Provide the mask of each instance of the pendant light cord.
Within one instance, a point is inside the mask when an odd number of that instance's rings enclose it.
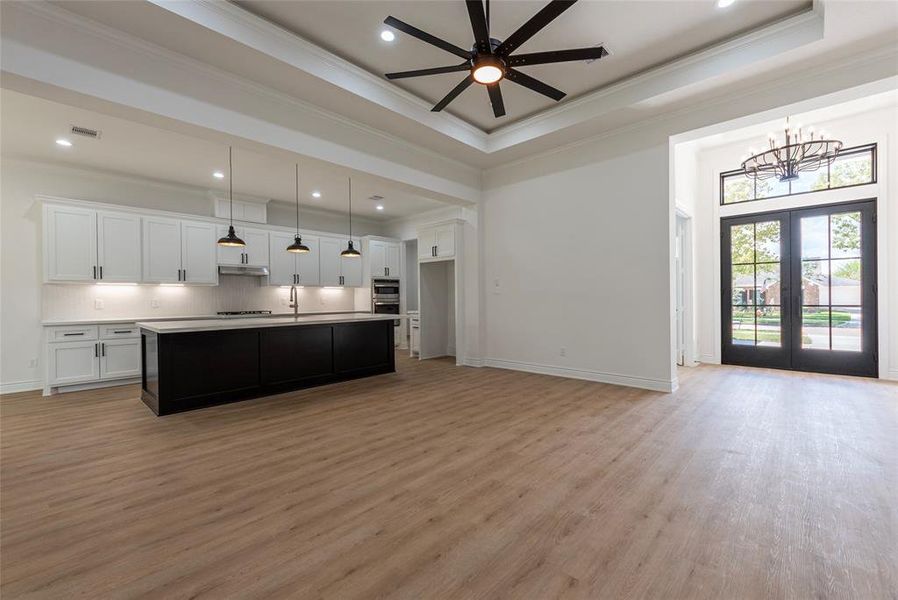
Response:
[[[230,226],[233,227],[233,179],[232,156],[232,148],[233,147],[229,146],[229,193],[230,215]]]
[[[351,177],[349,177],[349,238],[350,244],[352,241],[352,225],[351,214],[352,198],[352,194]]]
[[[299,206],[298,183],[298,162],[295,166],[295,189],[296,211],[296,235],[299,236]]]

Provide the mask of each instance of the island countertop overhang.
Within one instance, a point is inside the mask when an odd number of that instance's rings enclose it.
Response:
[[[277,327],[284,327],[325,324],[354,323],[377,321],[390,321],[409,318],[406,314],[392,315],[367,313],[363,314],[345,314],[310,315],[295,317],[276,317],[213,319],[169,321],[142,321],[136,323],[137,327],[159,334],[182,333]]]

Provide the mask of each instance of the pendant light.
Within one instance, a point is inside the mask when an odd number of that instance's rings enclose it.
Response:
[[[298,175],[298,163],[295,166],[295,190],[296,212],[296,232],[294,242],[286,248],[286,252],[297,253],[310,253],[310,248],[302,243],[302,240],[299,231],[299,208]]]
[[[361,253],[353,247],[351,220],[351,198],[352,194],[351,189],[351,176],[349,179],[349,239],[347,249],[341,252],[341,257],[357,258],[361,256]]]
[[[220,238],[217,243],[219,246],[230,247],[245,247],[245,242],[236,235],[233,223],[233,178],[232,155],[232,147],[229,146],[229,190],[230,212],[230,221],[228,233],[225,237]]]

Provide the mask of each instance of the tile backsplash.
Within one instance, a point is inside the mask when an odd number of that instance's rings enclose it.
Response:
[[[222,275],[217,286],[140,285],[92,284],[83,285],[44,284],[42,290],[42,316],[44,320],[68,320],[119,318],[139,318],[210,315],[220,311],[245,310],[270,310],[276,313],[285,313],[293,311],[288,306],[289,288],[263,285],[265,278]],[[356,310],[356,292],[352,288],[298,288],[300,295],[300,312],[323,312]],[[368,307],[358,307],[362,311]]]

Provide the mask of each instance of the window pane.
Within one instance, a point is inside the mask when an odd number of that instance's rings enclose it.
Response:
[[[829,308],[808,308],[806,307],[802,309],[802,348],[824,349],[828,350],[830,346],[829,333]]]
[[[758,299],[757,304],[762,306],[767,305],[780,305],[781,292],[780,294],[781,283],[779,263],[761,263],[756,266],[756,287],[758,291]]]
[[[789,182],[780,182],[776,177],[764,180],[759,180],[757,183],[757,198],[766,198],[787,195],[789,194]]]
[[[732,305],[754,305],[756,296],[755,288],[754,265],[732,265]]]
[[[830,232],[832,258],[859,258],[861,254],[861,212],[849,212],[831,215]]]
[[[755,316],[753,307],[744,307],[734,306],[732,310],[732,344],[737,345],[755,345]]]
[[[802,305],[825,305],[829,304],[829,261],[806,261],[802,263]]]
[[[768,307],[758,310],[756,322],[757,330],[757,345],[764,346],[781,347],[781,311],[780,307]]]
[[[731,262],[734,264],[754,262],[754,224],[741,225],[731,226]]]
[[[872,150],[863,152],[843,155],[837,158],[830,167],[831,188],[872,182]]]
[[[832,312],[832,350],[851,351],[858,352],[862,351],[862,310],[858,307],[833,307]]]
[[[760,222],[756,224],[755,260],[758,262],[774,262],[780,259],[780,221],[768,221],[766,222]]]
[[[727,204],[754,199],[754,181],[742,174],[736,174],[727,176],[723,178],[723,203]]]
[[[793,194],[811,191],[824,190],[828,188],[828,172],[826,166],[824,165],[816,171],[803,172],[799,173],[799,179],[791,181],[791,193]]]
[[[861,305],[861,259],[842,259],[831,261],[831,296],[830,303],[844,305]]]
[[[827,258],[829,245],[828,236],[828,215],[801,218],[801,260]]]

